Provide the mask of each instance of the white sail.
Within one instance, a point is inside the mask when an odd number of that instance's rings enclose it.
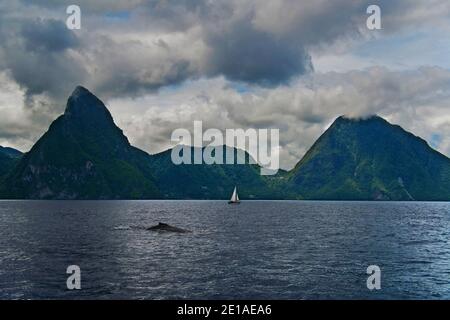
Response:
[[[237,188],[236,185],[233,191],[233,193],[229,202],[227,203],[232,204],[239,204],[240,202],[239,197],[237,193]]]
[[[237,188],[235,187],[230,201],[232,202],[236,202],[240,200],[239,199],[237,193]]]

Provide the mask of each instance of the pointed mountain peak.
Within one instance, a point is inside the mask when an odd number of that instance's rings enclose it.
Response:
[[[123,134],[122,130],[115,125],[113,118],[109,111],[103,102],[87,89],[79,85],[68,99],[66,108],[61,120],[67,132],[71,132],[75,135],[80,135],[94,137],[97,139],[103,137],[111,143],[114,141],[125,146],[129,146],[128,139]]]
[[[66,107],[64,115],[69,118],[81,118],[86,121],[95,120],[97,121],[101,118],[108,121],[112,121],[112,117],[103,102],[87,89],[81,86],[77,86],[69,98]]]
[[[81,102],[81,103],[85,102],[89,102],[93,104],[97,104],[99,101],[102,105],[102,102],[92,93],[89,90],[82,86],[77,86],[69,97],[68,102],[71,101]]]
[[[84,87],[80,85],[78,85],[75,89],[71,95],[71,97],[77,97],[83,95],[89,94],[93,95],[92,94],[89,90]]]

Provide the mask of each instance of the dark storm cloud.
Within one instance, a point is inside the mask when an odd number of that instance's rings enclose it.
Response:
[[[25,42],[25,49],[31,51],[42,50],[50,52],[59,52],[71,48],[73,48],[79,45],[79,41],[75,34],[69,30],[63,22],[56,20],[44,20],[38,19],[25,24],[22,26],[21,35]]]
[[[300,1],[296,0],[245,1],[229,0],[116,0],[76,1],[82,10],[82,30],[75,32],[68,30],[64,27],[66,16],[65,7],[73,2],[65,0],[13,0],[0,4],[0,41],[1,69],[10,71],[14,79],[30,94],[46,93],[50,96],[59,98],[70,93],[71,89],[78,84],[83,84],[107,98],[113,96],[134,96],[193,78],[223,76],[230,80],[271,87],[288,83],[294,78],[309,72],[313,69],[309,53],[313,47],[325,47],[343,38],[359,36],[365,27],[366,7],[373,3],[382,5],[385,32],[390,32],[418,18],[423,21],[446,16],[449,6],[441,0],[430,0],[429,5],[417,0],[405,1],[333,0]],[[110,13],[115,13],[115,19],[108,19]]]
[[[95,26],[95,20],[108,12],[120,10],[129,10],[133,13],[126,26],[137,31],[159,32],[163,34],[179,32],[184,33],[185,42],[182,46],[160,39],[155,44],[165,43],[166,56],[157,52],[161,49],[143,43],[133,44],[134,50],[140,50],[147,58],[137,57],[127,49],[128,44],[126,40],[120,43],[111,39],[112,46],[99,48],[96,42],[105,43],[91,34],[85,35],[81,45],[73,33],[62,27],[63,22],[39,22],[29,23],[20,31],[28,50],[54,51],[77,47],[79,54],[88,56],[96,73],[88,76],[102,78],[101,82],[93,79],[94,88],[108,94],[125,95],[135,95],[148,90],[154,90],[164,86],[179,83],[187,79],[205,76],[224,76],[229,79],[253,84],[274,86],[286,83],[294,76],[304,74],[312,69],[311,59],[302,43],[298,39],[282,37],[256,28],[252,23],[251,18],[258,6],[254,4],[246,5],[232,1],[187,0],[176,1],[170,0],[137,0],[128,2],[122,1],[79,1],[83,16],[87,17],[84,25],[86,29]],[[33,3],[34,7],[43,7],[47,10],[54,8],[61,10],[63,1],[45,1],[35,2],[22,0],[27,4]],[[198,56],[188,53],[192,49],[189,44],[198,41],[202,42],[204,52]],[[98,26],[105,31],[101,37],[108,37],[107,26]],[[114,61],[114,70],[118,72],[112,75],[110,61]],[[36,88],[30,87],[30,92],[37,92]],[[72,77],[81,80],[79,74]],[[89,49],[93,44],[95,51]],[[192,33],[193,28],[200,30]],[[111,74],[108,79],[104,74]],[[61,70],[63,74],[69,70]],[[112,39],[117,35],[111,34]],[[17,80],[23,79],[15,76]]]
[[[298,35],[283,37],[257,28],[252,21],[258,8],[258,3],[253,1],[222,1],[184,0],[180,1],[170,0],[164,1],[151,0],[146,1],[145,12],[151,18],[150,27],[156,21],[160,26],[164,26],[169,30],[182,30],[191,27],[197,27],[201,29],[200,36],[208,51],[202,56],[202,60],[199,64],[198,76],[215,76],[222,75],[231,80],[266,86],[274,86],[287,83],[292,77],[306,73],[312,70],[311,59]]]
[[[254,30],[252,26],[246,18],[242,21],[235,24],[228,30],[223,31],[219,30],[207,33],[206,38],[206,42],[211,49],[205,64],[208,74],[213,75],[223,75],[231,80],[258,84],[266,86],[272,86],[288,82],[294,76],[308,72],[312,70],[312,66],[311,59],[302,44],[297,41],[292,41],[288,44],[265,32]]]
[[[28,101],[32,101],[31,96],[38,94],[46,94],[53,98],[60,100],[74,84],[82,82],[86,74],[84,67],[68,50],[77,48],[80,44],[75,35],[68,30],[63,22],[57,20],[36,18],[22,19],[3,17],[0,35],[0,54],[2,58],[0,66],[9,72],[14,80],[24,89],[27,95]]]

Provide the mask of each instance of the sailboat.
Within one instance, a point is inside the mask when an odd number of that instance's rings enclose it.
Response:
[[[229,202],[227,203],[230,204],[240,204],[240,202],[239,197],[237,193],[237,189],[236,186],[235,186],[232,196]]]

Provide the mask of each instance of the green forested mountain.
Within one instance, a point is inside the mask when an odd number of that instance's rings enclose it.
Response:
[[[41,137],[29,152],[24,155],[16,166],[5,178],[0,192],[2,197],[11,198],[56,199],[111,199],[158,198],[160,194],[154,183],[148,159],[148,154],[131,146],[121,130],[115,125],[109,112],[103,103],[86,89],[78,86],[69,99],[64,113],[51,124],[48,131]]]
[[[201,164],[187,164],[176,165],[171,162],[171,149],[159,154],[152,156],[152,163],[153,173],[160,189],[166,198],[179,199],[225,199],[231,196],[233,189],[237,184],[241,198],[254,199],[271,199],[280,198],[282,195],[273,188],[270,187],[270,179],[260,175],[260,167],[256,165],[244,164],[246,165],[216,164],[211,165]],[[234,152],[234,159],[236,160],[238,156],[235,149],[228,148],[223,146],[223,163],[225,163],[225,155],[228,149]],[[191,147],[191,158],[196,148]],[[245,157],[248,164],[249,155],[246,152]]]
[[[404,130],[400,126],[392,125],[376,115],[366,119],[355,120],[339,117],[324,134],[320,137],[297,165],[289,174],[289,187],[302,198],[306,199],[369,200],[450,200],[450,159],[434,150],[422,139]]]

